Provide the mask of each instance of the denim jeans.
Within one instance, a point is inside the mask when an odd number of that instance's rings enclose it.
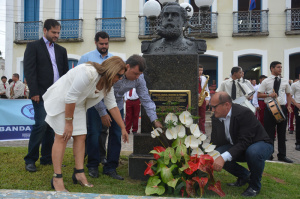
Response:
[[[239,178],[245,179],[246,178],[250,175],[250,179],[249,186],[253,189],[257,191],[261,190],[261,179],[265,164],[265,160],[269,159],[273,152],[273,146],[270,144],[263,141],[259,141],[249,146],[243,155],[237,158],[236,160],[230,161],[225,162],[224,167],[223,167],[226,171],[235,176]],[[220,152],[221,154],[224,152],[229,150],[232,146],[233,145],[227,144],[229,145],[224,145],[217,148],[216,150]],[[238,162],[247,162],[250,172],[245,168],[237,163]]]
[[[35,123],[33,126],[30,137],[28,147],[28,154],[25,156],[24,161],[25,159],[25,164],[33,164],[38,160],[39,156],[39,147],[42,142],[40,163],[43,164],[47,164],[52,163],[51,155],[53,142],[54,142],[54,132],[52,128],[45,122],[46,112],[44,108],[44,101],[42,100],[38,103],[32,100],[32,102],[34,109],[35,114],[34,115]]]
[[[105,154],[101,154],[99,143],[99,139],[101,134],[102,128],[102,124],[100,116],[97,110],[93,107],[92,107],[87,110],[87,132],[86,145],[86,149],[88,156],[88,162],[87,167],[89,168],[94,167],[98,167],[100,162],[100,157],[103,156],[105,157]]]
[[[89,168],[94,167],[98,167],[100,160],[101,155],[99,148],[99,137],[102,131],[102,125],[100,116],[96,109],[93,107],[87,110],[88,117],[88,121],[87,142],[87,146],[88,162],[87,167]],[[103,173],[107,173],[114,170],[118,167],[119,160],[121,148],[121,129],[110,114],[111,120],[112,118],[111,126],[109,129],[109,134],[107,150],[107,162],[104,166]],[[122,117],[123,119],[124,114],[123,110],[120,111]]]

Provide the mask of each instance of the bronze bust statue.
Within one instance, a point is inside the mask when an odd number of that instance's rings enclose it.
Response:
[[[192,38],[188,38],[183,36],[183,28],[187,22],[187,14],[186,10],[177,3],[173,2],[171,3],[167,3],[163,8],[159,16],[160,20],[161,20],[161,24],[157,30],[157,34],[162,37],[151,41],[142,41],[142,45],[141,49],[143,54],[203,54],[206,50],[206,40],[200,40]]]

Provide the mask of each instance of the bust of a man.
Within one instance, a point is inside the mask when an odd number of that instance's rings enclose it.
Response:
[[[206,50],[206,44],[205,40],[197,40],[193,38],[185,38],[183,35],[183,28],[187,21],[187,14],[186,10],[177,3],[172,2],[165,5],[162,10],[159,16],[161,20],[161,24],[157,30],[157,34],[162,37],[158,39],[154,39],[151,41],[142,41],[142,53],[147,54],[194,54],[198,53],[199,54],[203,54]]]

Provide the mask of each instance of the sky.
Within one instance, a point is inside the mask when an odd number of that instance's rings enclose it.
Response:
[[[6,58],[5,57],[5,29],[6,23],[5,25],[6,19],[6,9],[5,4],[6,6],[6,0],[0,0],[0,50],[2,53],[2,57]]]

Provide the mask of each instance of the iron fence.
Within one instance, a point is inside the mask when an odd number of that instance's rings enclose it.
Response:
[[[295,31],[300,30],[300,8],[295,8],[291,9],[287,9],[285,10],[286,14],[286,31]]]
[[[59,39],[75,39],[82,40],[82,31],[83,19],[65,19],[63,20],[57,20],[60,22],[61,26],[61,30],[60,34]]]
[[[107,32],[111,38],[125,38],[125,22],[126,18],[124,17],[120,17],[122,18],[96,18],[96,32],[103,31]]]
[[[24,42],[28,41],[37,40],[43,35],[43,22],[39,21],[33,21],[31,22],[15,22],[15,42],[20,42],[24,41]]]
[[[189,29],[189,33],[217,33],[217,16],[218,14],[214,12],[209,12],[205,15],[200,15],[200,22],[199,19],[199,13],[194,13],[190,20],[190,24],[193,26],[197,26],[201,25],[201,28],[197,30]]]
[[[268,10],[253,10],[251,11],[243,11],[233,12],[233,33],[267,33],[268,31]]]

